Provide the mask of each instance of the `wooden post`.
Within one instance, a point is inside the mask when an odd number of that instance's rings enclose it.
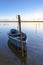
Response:
[[[22,52],[22,56],[24,56],[23,49],[22,37],[21,27],[21,23],[20,16],[19,14],[18,16],[19,28],[20,38],[21,48]]]

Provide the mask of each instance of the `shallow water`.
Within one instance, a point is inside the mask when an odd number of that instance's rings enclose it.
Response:
[[[9,29],[13,29],[12,28],[18,29],[18,23],[16,22],[0,22],[0,65],[43,65],[43,22],[24,22],[20,23],[22,24],[22,31],[27,34],[27,39],[28,39],[26,44],[27,46],[27,52],[25,53],[27,53],[25,57],[23,58],[21,58],[17,49],[14,49],[14,47],[9,41],[7,33],[11,30]],[[17,52],[16,53],[16,51],[17,51]],[[25,59],[25,60],[24,61],[24,59]]]

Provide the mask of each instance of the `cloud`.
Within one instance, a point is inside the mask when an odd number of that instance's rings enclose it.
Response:
[[[23,14],[21,14],[21,20],[26,21],[39,20],[43,20],[43,12],[30,12],[32,13],[27,12]],[[10,21],[14,20],[12,21],[17,21],[18,19],[17,20],[17,15],[14,15],[10,16],[3,16],[5,17],[1,16],[0,15],[0,20],[5,20]]]

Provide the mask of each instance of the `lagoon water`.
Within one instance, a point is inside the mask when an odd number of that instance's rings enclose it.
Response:
[[[13,45],[8,42],[9,40],[8,39],[8,35],[7,34],[10,30],[11,29],[13,28],[18,29],[18,23],[16,22],[0,22],[0,65],[43,65],[43,22],[22,22],[21,24],[22,30],[25,34],[26,32],[27,38],[27,44],[26,42],[27,50],[27,55],[25,57],[25,61],[21,60],[18,55],[19,53],[18,54],[15,52],[13,51],[15,51],[13,47],[15,46],[11,46]],[[17,50],[16,49],[16,51],[17,51]],[[15,53],[16,53],[16,54],[15,55]]]

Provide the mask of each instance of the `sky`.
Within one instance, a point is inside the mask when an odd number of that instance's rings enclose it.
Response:
[[[31,20],[43,18],[43,0],[0,0],[0,19],[6,19],[10,20],[10,19],[14,20],[12,19],[16,20],[17,19],[17,15],[21,15],[21,20]]]

